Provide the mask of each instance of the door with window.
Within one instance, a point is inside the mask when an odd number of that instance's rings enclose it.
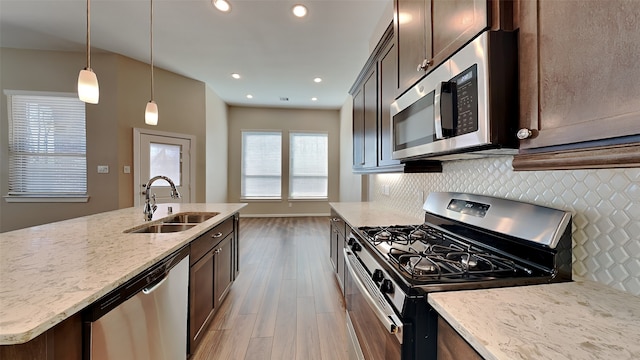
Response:
[[[154,181],[151,185],[150,196],[156,195],[156,203],[193,202],[192,191],[195,187],[193,183],[194,179],[191,172],[191,149],[195,140],[191,136],[176,134],[162,134],[141,129],[134,129],[134,139],[138,139],[135,151],[134,168],[135,174],[134,179],[135,205],[145,204],[146,185],[150,178],[160,175],[166,176],[172,180],[181,195],[181,199],[173,199],[170,195],[171,189],[169,183],[162,179]]]

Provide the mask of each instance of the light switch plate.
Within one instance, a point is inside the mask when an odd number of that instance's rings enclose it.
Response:
[[[131,171],[130,166],[124,166],[123,171],[125,174],[129,174]]]
[[[102,174],[106,174],[109,173],[109,166],[107,165],[98,165],[97,168],[97,172]]]

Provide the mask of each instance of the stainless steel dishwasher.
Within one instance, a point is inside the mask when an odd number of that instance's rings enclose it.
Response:
[[[189,266],[189,248],[187,247],[172,254],[150,268],[101,298],[84,311],[84,359],[99,360],[163,360],[186,359],[187,353],[188,286]]]

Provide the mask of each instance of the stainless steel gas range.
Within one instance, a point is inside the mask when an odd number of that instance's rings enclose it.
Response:
[[[429,292],[527,285],[571,281],[571,214],[564,211],[521,202],[478,195],[457,193],[430,193],[424,205],[425,223],[410,226],[362,227],[351,233],[344,249],[346,269],[345,294],[347,309],[347,326],[351,341],[350,356],[355,359],[437,359],[437,314],[426,301]]]

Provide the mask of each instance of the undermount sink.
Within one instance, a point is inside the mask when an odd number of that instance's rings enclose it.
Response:
[[[187,230],[193,228],[197,224],[190,224],[168,223],[155,223],[157,224],[152,224],[137,229],[133,229],[125,232],[132,233],[168,233],[179,232]]]
[[[219,214],[220,213],[214,212],[208,212],[204,213],[198,212],[184,212],[173,215],[161,220],[162,223],[174,223],[191,224],[195,224],[203,222]]]
[[[126,233],[171,233],[184,231],[190,229],[207,220],[210,219],[219,214],[218,212],[184,212],[180,213],[177,213],[151,223],[123,231]]]

